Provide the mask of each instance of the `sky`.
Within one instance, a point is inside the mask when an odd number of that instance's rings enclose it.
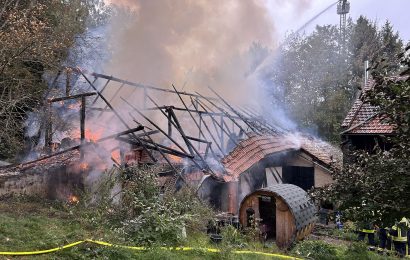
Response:
[[[410,39],[410,16],[408,12],[410,9],[410,0],[350,0],[351,7],[348,16],[355,20],[361,15],[363,15],[377,22],[378,26],[382,26],[387,19],[393,24],[393,28],[398,31],[402,39],[407,43]],[[313,0],[309,1],[303,0],[290,0],[286,1],[270,0],[265,1],[273,18],[276,29],[280,37],[283,38],[287,32],[297,30],[313,17],[336,1],[337,0]],[[336,6],[333,6],[304,29],[308,33],[313,30],[316,25],[335,24],[339,24],[339,17],[336,12]],[[296,11],[295,3],[300,2],[303,6],[303,11]]]

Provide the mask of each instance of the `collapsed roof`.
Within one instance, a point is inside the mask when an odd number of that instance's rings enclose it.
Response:
[[[256,109],[231,105],[213,89],[209,88],[214,96],[208,97],[198,93],[191,93],[180,91],[175,88],[168,89],[136,83],[97,73],[88,73],[77,68],[68,68],[65,76],[60,72],[53,83],[60,81],[67,84],[62,92],[67,96],[48,99],[50,115],[55,113],[64,118],[66,114],[61,114],[61,105],[65,112],[70,107],[63,102],[81,99],[81,103],[74,112],[80,112],[80,121],[81,134],[76,145],[67,150],[79,149],[83,153],[88,144],[86,126],[103,128],[105,135],[92,142],[104,142],[112,139],[116,141],[115,149],[121,150],[124,143],[130,150],[141,149],[146,153],[145,159],[153,163],[160,160],[169,164],[176,174],[180,174],[173,165],[188,162],[207,174],[223,181],[229,181],[236,178],[254,163],[270,154],[288,151],[302,151],[309,154],[318,162],[326,167],[341,161],[340,151],[328,143],[304,134],[291,132],[267,121],[259,115]],[[52,134],[59,131],[49,117],[44,141],[46,148],[59,140]],[[69,85],[70,79],[76,74],[76,85]],[[84,99],[95,95],[92,102]],[[60,148],[59,155],[65,151]],[[123,91],[128,86],[128,91]]]

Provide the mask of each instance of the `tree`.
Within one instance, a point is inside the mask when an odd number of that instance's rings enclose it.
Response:
[[[43,78],[44,71],[56,72],[66,58],[78,35],[84,32],[94,3],[102,1],[70,0],[66,1],[52,0],[22,0],[18,1],[12,0],[3,0],[0,5],[0,121],[2,125],[2,131],[0,131],[0,159],[11,158],[22,148],[24,133],[23,122],[29,112],[40,105],[47,89],[47,84]]]
[[[283,104],[289,111],[300,127],[305,128],[315,129],[319,135],[334,141],[338,140],[338,131],[340,122],[343,118],[344,114],[346,99],[348,99],[348,92],[345,87],[341,84],[344,80],[346,73],[346,67],[340,57],[339,32],[337,26],[317,26],[315,31],[309,36],[294,35],[283,45],[279,51],[280,54],[272,72],[273,86],[283,91],[273,91],[272,97],[278,96],[278,92],[283,95]]]
[[[379,30],[376,25],[361,15],[356,22],[348,21],[346,31],[346,47],[341,47],[339,31],[337,26],[319,26],[309,35],[291,35],[279,49],[276,61],[273,65],[269,76],[271,80],[271,94],[273,99],[287,109],[292,117],[301,128],[313,129],[320,136],[329,141],[340,142],[339,134],[341,130],[340,122],[342,122],[356,95],[357,90],[364,84],[364,63],[367,59],[371,63],[378,57],[385,54],[387,60],[397,65],[395,58],[402,48],[402,44],[398,33],[394,33],[389,21]]]
[[[379,108],[379,115],[395,127],[395,135],[387,140],[394,145],[390,150],[384,151],[376,147],[373,152],[359,151],[354,151],[355,160],[352,164],[346,165],[343,170],[335,170],[334,183],[324,188],[314,191],[313,195],[320,199],[334,201],[344,211],[348,219],[363,222],[374,221],[389,226],[393,224],[404,216],[410,216],[410,208],[407,203],[410,196],[410,175],[409,171],[410,163],[410,115],[410,66],[409,45],[404,53],[400,55],[400,63],[401,73],[393,77],[389,76],[391,72],[385,70],[397,67],[383,59],[372,68],[372,75],[375,80],[375,86],[364,96],[364,101]]]
[[[369,20],[365,16],[360,16],[356,22],[353,28],[350,38],[349,43],[350,69],[352,77],[351,78],[352,84],[356,89],[360,89],[363,84],[364,80],[364,62],[367,61],[371,62],[375,60],[380,51],[381,46],[380,39],[378,35],[377,29],[376,25]]]
[[[403,43],[399,36],[398,32],[394,33],[393,28],[388,20],[387,20],[379,33],[380,41],[381,39],[381,45],[380,54],[387,60],[391,67],[386,69],[391,73],[396,73],[399,68],[399,61],[396,55],[401,52],[403,48]]]

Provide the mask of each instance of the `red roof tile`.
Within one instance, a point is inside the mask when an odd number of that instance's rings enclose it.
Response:
[[[394,126],[393,126],[383,121],[378,114],[379,111],[378,108],[373,106],[368,103],[364,103],[361,99],[362,95],[368,90],[372,88],[374,84],[374,80],[369,80],[365,86],[362,93],[360,95],[355,101],[352,107],[348,113],[346,117],[342,123],[342,127],[346,129],[342,134],[390,134],[394,132]]]
[[[281,152],[303,150],[311,155],[321,162],[322,164],[329,165],[335,160],[341,159],[341,152],[328,143],[315,138],[299,134],[287,134],[285,135],[262,135],[264,136],[253,135],[247,139],[241,141],[230,154],[223,158],[222,162],[226,170],[227,174],[223,176],[225,181],[231,181],[237,179],[239,175],[247,170],[259,161],[269,155]]]

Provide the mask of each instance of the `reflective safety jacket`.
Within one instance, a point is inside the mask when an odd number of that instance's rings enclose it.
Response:
[[[407,230],[404,230],[401,228],[396,224],[390,230],[390,236],[392,240],[392,241],[401,242],[407,242]],[[403,218],[400,222],[400,223],[405,224],[406,227],[410,227],[408,220],[405,218]]]

